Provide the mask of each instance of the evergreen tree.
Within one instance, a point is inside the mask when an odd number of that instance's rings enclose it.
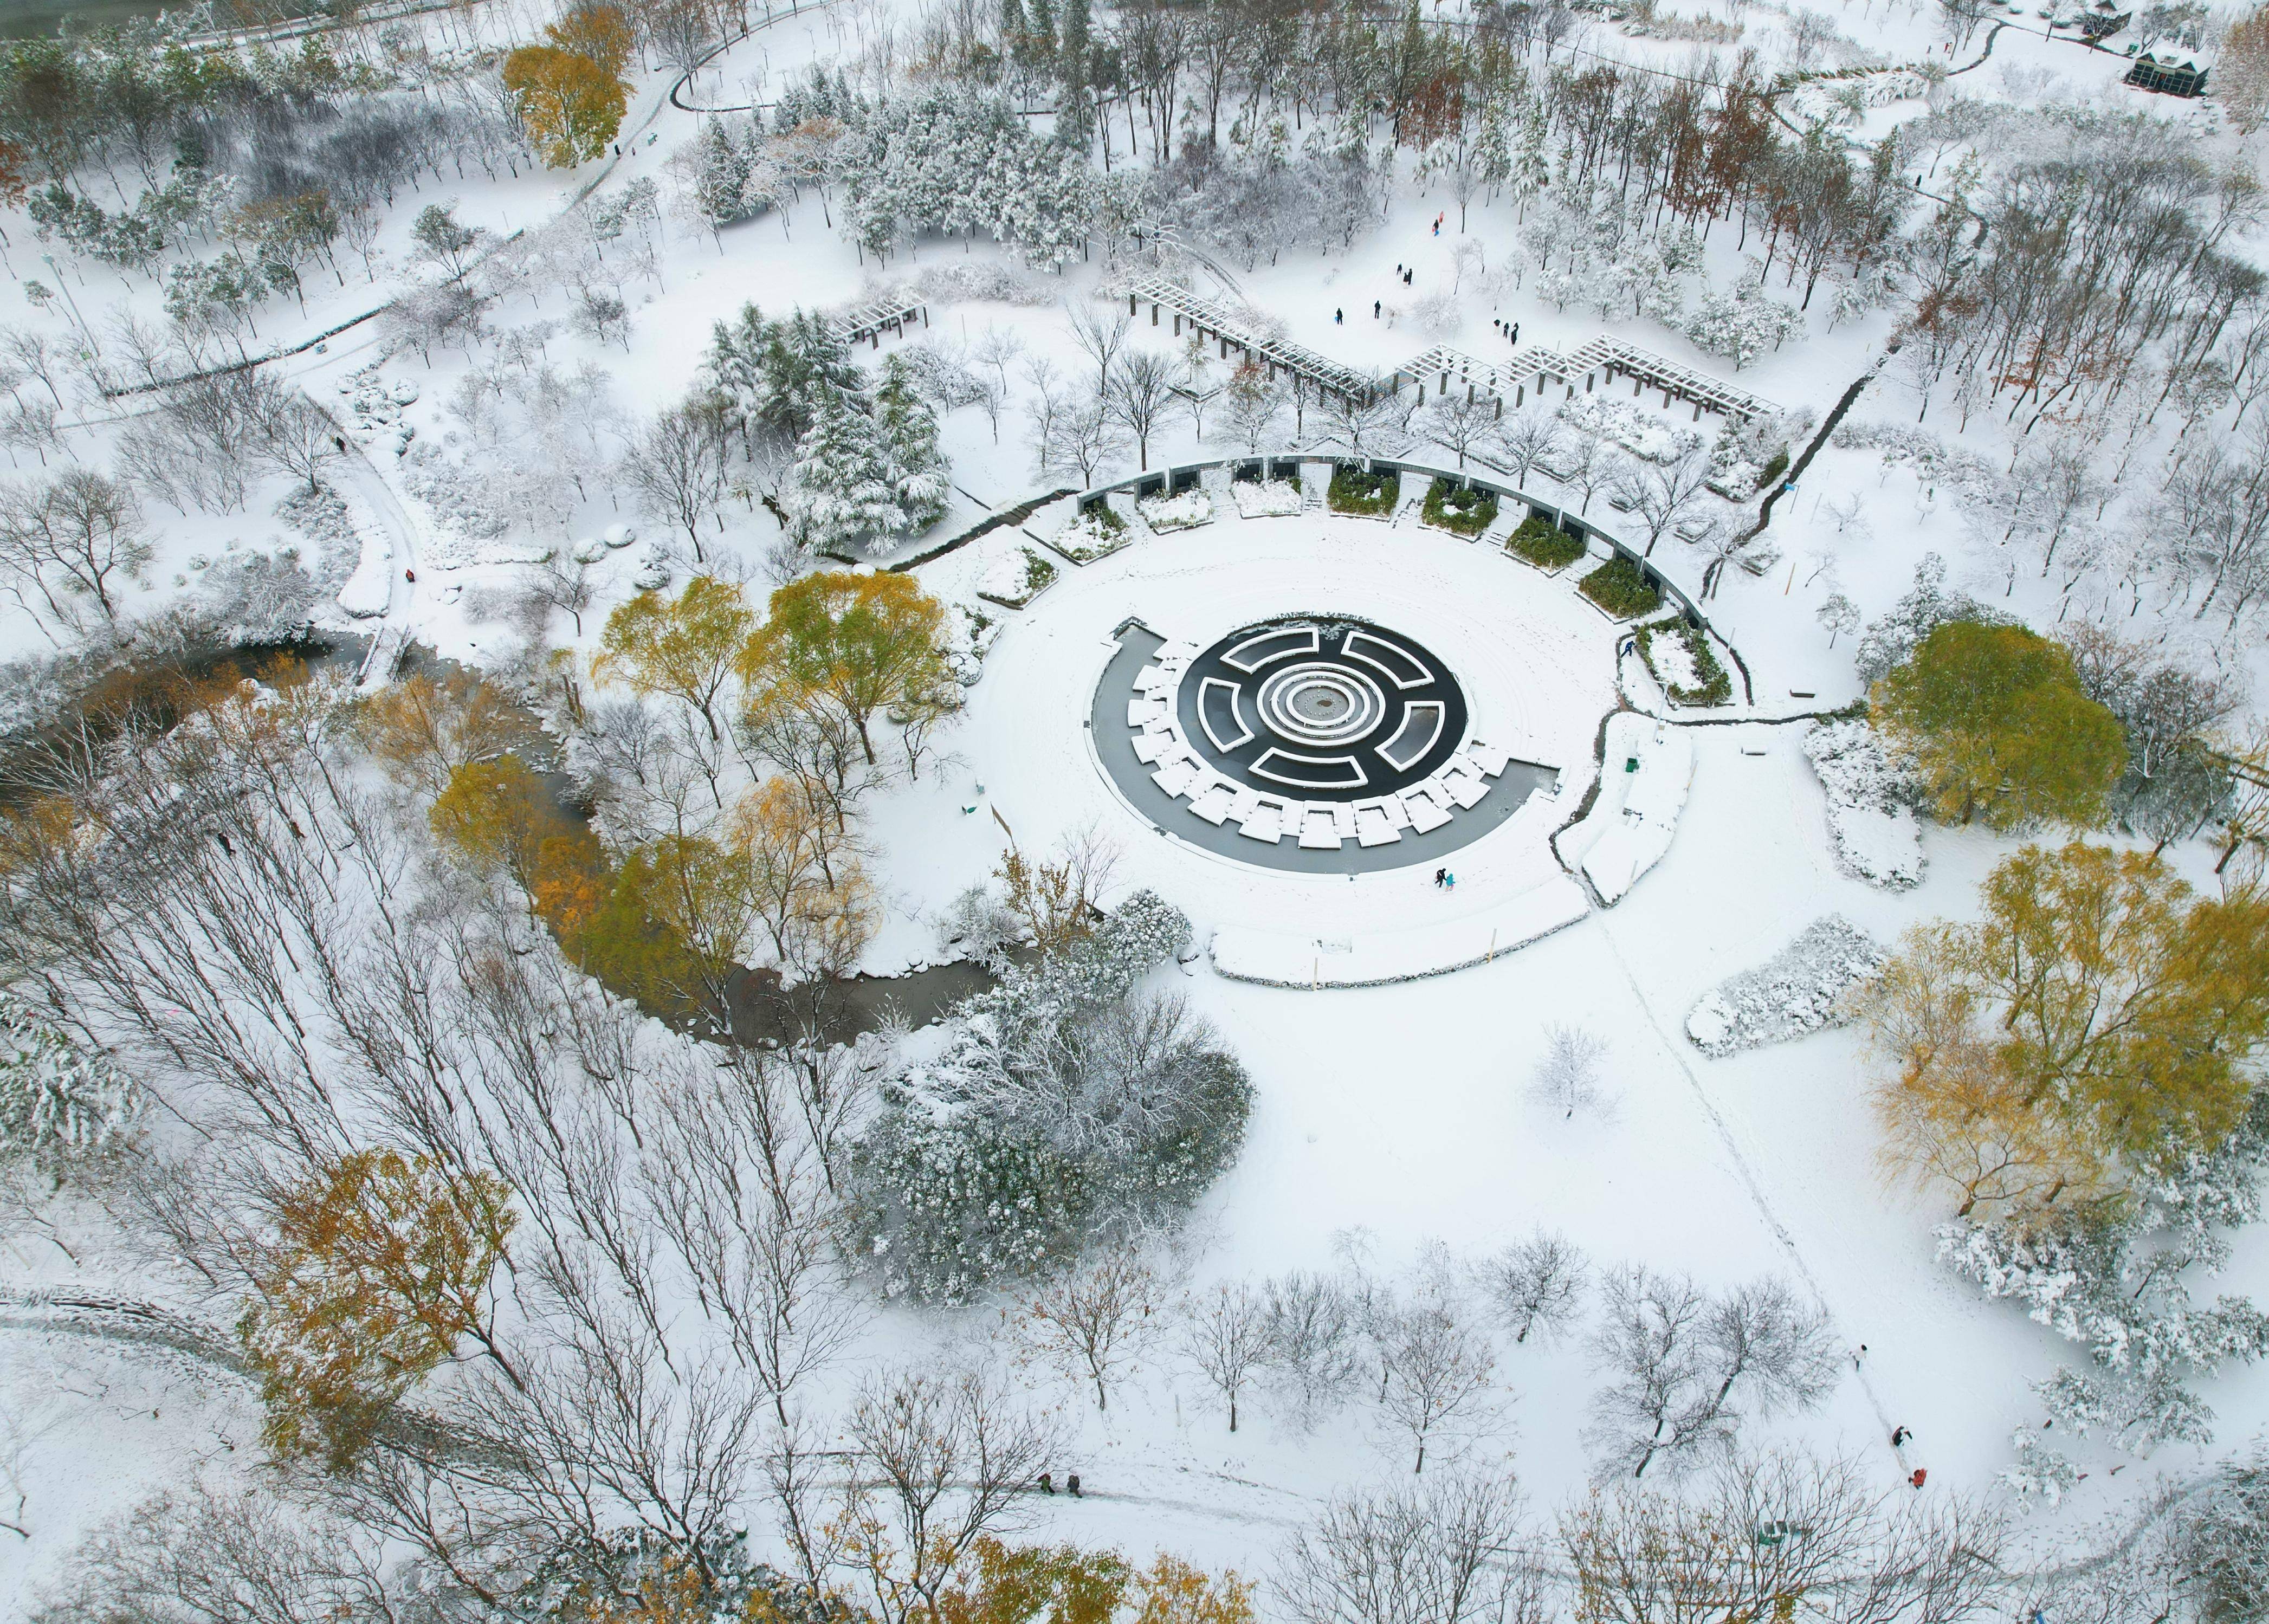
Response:
[[[798,309],[785,321],[772,323],[764,331],[755,414],[765,423],[801,435],[812,426],[815,403],[833,389],[863,397],[863,380],[845,344],[818,315]]]
[[[876,416],[885,469],[909,530],[925,530],[943,516],[947,505],[948,464],[938,446],[938,428],[935,414],[915,388],[912,370],[901,355],[893,355],[884,365],[883,381],[876,394]]]
[[[749,211],[743,200],[743,189],[749,173],[748,157],[719,118],[705,120],[697,140],[694,157],[694,195],[697,209],[713,231],[746,217]]]
[[[861,398],[839,388],[824,387],[814,390],[812,422],[799,441],[797,459],[782,494],[795,540],[807,548],[839,547],[863,536],[905,529],[907,520],[889,479],[881,430]]]
[[[1095,114],[1092,82],[1092,50],[1089,0],[1068,0],[1065,8],[1060,57],[1060,72],[1062,82],[1057,122],[1057,137],[1068,148],[1084,153],[1093,139]]]

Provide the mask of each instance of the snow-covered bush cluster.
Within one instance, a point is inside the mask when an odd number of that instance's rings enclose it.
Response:
[[[1682,325],[1686,336],[1704,352],[1726,358],[1737,373],[1804,329],[1804,314],[1794,306],[1764,293],[1762,268],[1754,268],[1729,287],[1707,292]]]
[[[1231,492],[1241,516],[1249,519],[1270,516],[1290,516],[1302,511],[1303,491],[1296,481],[1275,480],[1270,481],[1238,481],[1231,483]]]
[[[131,1130],[143,1110],[143,1096],[137,1084],[102,1053],[84,1049],[37,1014],[13,999],[0,999],[0,1155],[83,1156],[116,1147]]]
[[[2246,1116],[2232,1136],[2212,1153],[2186,1152],[2147,1167],[2122,1200],[2097,1202],[2056,1217],[1951,1222],[1938,1229],[1938,1258],[1990,1296],[2021,1302],[2031,1319],[2088,1350],[2089,1369],[2062,1369],[2034,1387],[2055,1423],[2080,1436],[2099,1430],[2117,1447],[2145,1454],[2163,1442],[2210,1442],[2214,1413],[2187,1384],[2229,1362],[2251,1363],[2269,1356],[2269,1316],[2247,1298],[2221,1296],[2208,1308],[2192,1303],[2189,1276],[2218,1273],[2232,1252],[2228,1232],[2262,1216],[2261,1177],[2269,1168],[2269,1090],[2257,1090]],[[2055,1468],[2035,1460],[2020,1466],[2036,1477]]]
[[[1272,117],[1238,122],[1217,152],[1185,149],[1182,158],[1151,172],[1142,203],[1161,227],[1231,257],[1251,270],[1290,250],[1342,250],[1378,219],[1386,178],[1365,140],[1360,116],[1338,124],[1320,120],[1311,125],[1304,141],[1297,143],[1288,120]]]
[[[373,363],[341,378],[337,385],[353,435],[375,451],[385,450],[399,457],[406,452],[417,431],[403,417],[403,409],[418,402],[421,391],[414,380],[403,376],[389,382],[381,376],[381,364]]]
[[[913,288],[922,298],[940,303],[985,301],[1031,307],[1050,305],[1061,298],[1061,290],[1048,288],[1031,277],[1001,262],[963,259],[925,265],[913,280]]]
[[[1108,507],[1102,506],[1077,513],[1049,539],[1055,549],[1075,561],[1084,564],[1114,552],[1132,541],[1134,534]]]
[[[979,596],[1010,608],[1022,608],[1053,581],[1058,572],[1055,565],[1030,546],[1021,546],[997,554],[988,563],[975,590]]]
[[[1155,533],[1199,527],[1213,519],[1213,501],[1201,489],[1194,488],[1176,495],[1149,497],[1138,503],[1138,510],[1144,521]]]
[[[1902,67],[1809,81],[1792,91],[1782,105],[1801,124],[1856,125],[1867,110],[1925,96],[1930,85],[1922,73],[1911,68]]]
[[[1793,1039],[1849,1021],[1844,994],[1877,972],[1888,958],[1884,948],[1841,916],[1831,914],[1812,923],[1786,948],[1762,965],[1728,978],[1697,1001],[1686,1022],[1689,1037],[1707,1054],[1720,1057]]]
[[[1209,1028],[1174,999],[1136,994],[1136,982],[1188,941],[1189,920],[1153,893],[1137,892],[1098,924],[1091,936],[1009,974],[1001,985],[961,1004],[941,1056],[910,1067],[883,1084],[882,1112],[854,1148],[852,1206],[859,1252],[890,1292],[930,1301],[960,1301],[998,1279],[1033,1273],[1122,1228],[1172,1220],[1231,1163],[1241,1143],[1252,1092],[1242,1067]]]
[[[1852,720],[1816,724],[1805,736],[1803,749],[1826,793],[1829,824],[1839,867],[1851,876],[1885,890],[1903,891],[1919,883],[1925,867],[1911,774],[1888,755],[1879,734],[1864,722]]]
[[[1562,404],[1556,414],[1575,433],[1588,439],[1610,440],[1642,460],[1659,463],[1674,461],[1701,445],[1703,438],[1622,397],[1597,394],[1575,396]]]
[[[957,681],[965,687],[972,685],[980,678],[984,659],[1002,629],[1000,622],[964,603],[950,618],[945,656]]]

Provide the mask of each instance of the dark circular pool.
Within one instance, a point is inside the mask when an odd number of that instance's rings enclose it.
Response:
[[[1376,624],[1344,617],[1290,616],[1241,627],[1207,647],[1193,661],[1179,683],[1179,720],[1192,749],[1224,775],[1253,789],[1311,801],[1356,801],[1392,794],[1423,780],[1448,760],[1465,739],[1468,715],[1465,697],[1446,665],[1416,641]]]

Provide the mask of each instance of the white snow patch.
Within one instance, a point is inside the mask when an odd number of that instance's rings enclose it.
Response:
[[[1851,1020],[1843,996],[1853,986],[1876,974],[1887,958],[1884,948],[1838,914],[1816,919],[1785,949],[1762,965],[1728,978],[1699,999],[1686,1021],[1689,1037],[1707,1054],[1719,1057],[1792,1039]]]
[[[1829,824],[1839,868],[1853,877],[1886,890],[1908,890],[1920,882],[1925,863],[1916,812],[1905,801],[1905,774],[1884,750],[1880,736],[1863,721],[1817,723],[1806,735],[1803,749],[1827,794]]]

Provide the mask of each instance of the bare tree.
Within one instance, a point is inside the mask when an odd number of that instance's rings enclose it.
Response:
[[[1650,1490],[1629,1482],[1585,1501],[1561,1517],[1560,1538],[1590,1617],[1608,1624],[1751,1618],[1816,1620],[1824,1624],[1954,1624],[1977,1617],[2007,1583],[1999,1563],[2005,1535],[2000,1520],[1961,1497],[1931,1501],[1873,1488],[1857,1463],[1776,1453],[1731,1460],[1715,1473],[1698,1496]]]
[[[698,562],[706,562],[698,529],[702,521],[713,515],[728,492],[727,432],[724,417],[706,401],[696,399],[662,410],[623,459],[619,471],[625,482],[636,491],[649,511],[684,527]]]
[[[563,558],[556,553],[528,567],[524,584],[528,598],[547,616],[553,611],[568,613],[579,639],[582,633],[581,614],[596,602],[597,590],[588,566],[570,557]]]
[[[846,1428],[855,1453],[855,1478],[844,1524],[867,1524],[850,1556],[884,1624],[937,1618],[940,1592],[979,1537],[1018,1526],[1018,1503],[1034,1476],[1062,1446],[1053,1420],[1015,1406],[998,1377],[982,1369],[922,1372],[908,1369],[876,1377],[866,1384]]]
[[[195,1482],[180,1494],[160,1494],[99,1531],[74,1554],[67,1583],[32,1615],[42,1624],[96,1617],[170,1624],[293,1624],[313,1618],[372,1621],[395,1617],[403,1598],[388,1593],[381,1543],[365,1530],[303,1509],[288,1509],[269,1492],[224,1497]]]
[[[1429,1444],[1443,1433],[1454,1436],[1488,1425],[1494,1413],[1490,1401],[1497,1361],[1486,1338],[1465,1325],[1446,1301],[1425,1301],[1389,1318],[1381,1337],[1386,1377],[1380,1403],[1389,1417],[1408,1435],[1415,1449],[1414,1474],[1423,1473]]]
[[[1125,355],[1111,379],[1102,402],[1106,417],[1133,435],[1138,448],[1138,467],[1147,469],[1148,441],[1183,404],[1176,392],[1178,374],[1171,358],[1160,351],[1138,348]]]
[[[1418,416],[1423,433],[1456,454],[1458,469],[1463,469],[1468,454],[1482,447],[1494,438],[1495,423],[1492,410],[1471,395],[1460,396],[1440,395]]]
[[[1710,469],[1707,457],[1699,447],[1692,447],[1667,461],[1627,462],[1611,482],[1616,492],[1639,520],[1647,535],[1646,555],[1650,555],[1661,538],[1690,513],[1702,497]]]
[[[1268,1303],[1263,1296],[1244,1282],[1218,1282],[1211,1292],[1183,1303],[1179,1348],[1186,1361],[1220,1394],[1227,1405],[1230,1432],[1238,1430],[1239,1393],[1271,1357]]]
[[[1223,414],[1234,439],[1244,446],[1248,454],[1257,453],[1264,442],[1273,439],[1281,422],[1284,393],[1262,364],[1248,360],[1239,363],[1223,388]]]
[[[1611,488],[1624,476],[1630,459],[1596,437],[1578,435],[1572,456],[1568,459],[1566,481],[1583,493],[1578,514],[1587,513],[1589,502],[1600,490]]]
[[[1097,1248],[1040,1288],[1022,1308],[1023,1333],[1034,1353],[1073,1379],[1092,1384],[1099,1410],[1107,1411],[1109,1384],[1127,1367],[1152,1333],[1157,1295],[1156,1277],[1139,1255],[1120,1244]]]
[[[1043,475],[1068,479],[1075,477],[1083,487],[1092,485],[1100,467],[1123,454],[1125,444],[1115,420],[1099,400],[1078,403],[1043,399],[1031,413],[1036,431],[1034,437],[1038,469]]]
[[[1539,407],[1530,407],[1503,420],[1491,437],[1491,447],[1519,484],[1526,486],[1537,467],[1550,461],[1563,445],[1564,429],[1558,417]]]
[[[1013,329],[989,323],[971,349],[972,358],[980,365],[994,368],[1002,397],[1008,394],[1007,366],[1024,352],[1023,341]]]
[[[1718,1383],[1705,1403],[1711,1415],[1723,1414],[1733,1399],[1737,1384],[1762,1414],[1813,1408],[1833,1390],[1844,1363],[1831,1337],[1825,1310],[1800,1302],[1783,1280],[1770,1277],[1740,1287],[1711,1304],[1702,1331]]]
[[[264,378],[254,443],[259,460],[278,471],[306,481],[311,494],[320,489],[320,471],[330,461],[344,454],[343,431],[330,413],[304,393]]]
[[[1682,1465],[1695,1445],[1693,1406],[1704,1380],[1708,1298],[1684,1275],[1655,1273],[1642,1265],[1628,1265],[1608,1273],[1602,1281],[1603,1315],[1591,1339],[1593,1351],[1614,1379],[1593,1394],[1585,1436],[1594,1451],[1594,1471],[1599,1477],[1641,1476],[1659,1455],[1667,1452]]]
[[[76,624],[58,594],[92,598],[107,621],[117,621],[119,579],[138,579],[152,555],[138,504],[127,486],[90,469],[70,469],[42,484],[0,491],[0,572],[39,595],[63,624]]]
[[[1075,342],[1098,368],[1092,395],[1098,401],[1107,396],[1111,386],[1113,362],[1127,341],[1133,316],[1112,306],[1110,315],[1102,314],[1092,303],[1082,304],[1067,302],[1066,310]]]
[[[1531,1098],[1550,1108],[1563,1110],[1564,1118],[1571,1118],[1579,1110],[1608,1118],[1614,1115],[1615,1099],[1600,1084],[1600,1063],[1608,1049],[1605,1040],[1586,1030],[1556,1024],[1546,1029],[1546,1050],[1526,1089]]]
[[[1541,1343],[1555,1340],[1578,1317],[1586,1284],[1587,1268],[1584,1253],[1559,1231],[1547,1231],[1540,1226],[1528,1239],[1511,1244],[1475,1265],[1475,1278],[1517,1345],[1525,1343],[1534,1332]]]
[[[1513,1559],[1522,1539],[1523,1500],[1509,1479],[1440,1475],[1426,1483],[1343,1495],[1296,1537],[1281,1559],[1272,1586],[1288,1614],[1304,1624],[1542,1624],[1553,1615],[1533,1571]]]
[[[1356,1309],[1348,1292],[1337,1282],[1320,1275],[1295,1272],[1263,1281],[1264,1312],[1268,1347],[1268,1370],[1272,1381],[1290,1400],[1297,1423],[1308,1428],[1345,1401],[1360,1371]]]

